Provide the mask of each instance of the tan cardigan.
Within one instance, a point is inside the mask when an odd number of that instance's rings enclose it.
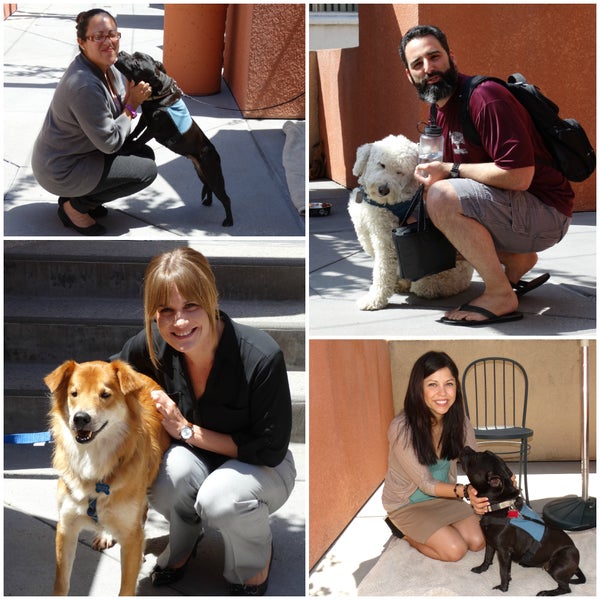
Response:
[[[382,500],[385,510],[389,513],[408,504],[410,496],[418,489],[429,495],[434,496],[435,485],[439,482],[433,478],[427,466],[420,464],[412,445],[405,414],[401,412],[391,423],[388,429],[388,438],[390,446],[387,472],[384,484]],[[465,445],[477,450],[477,445],[473,428],[469,420],[465,416]],[[457,460],[453,459],[451,463],[449,477],[451,483],[455,483],[457,475]]]

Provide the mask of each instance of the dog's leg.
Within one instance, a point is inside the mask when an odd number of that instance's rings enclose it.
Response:
[[[391,235],[389,237],[371,236],[371,242],[373,250],[373,261],[372,284],[367,295],[360,299],[358,305],[361,310],[376,310],[386,307],[393,293],[398,280],[397,271],[397,261]]]
[[[78,521],[78,517],[74,515],[61,515],[57,524],[56,537],[56,569],[53,595],[63,596],[68,594],[70,586],[70,579],[74,562],[80,528]]]
[[[575,546],[570,546],[561,549],[555,552],[547,563],[544,568],[558,584],[557,589],[541,591],[536,595],[541,596],[555,596],[570,593],[571,591],[569,584],[574,583],[576,584],[585,582],[585,577],[578,567],[579,559],[579,552]],[[575,575],[578,578],[574,580],[570,579]]]
[[[119,539],[121,546],[121,550],[120,554],[121,560],[121,585],[119,595],[124,596],[134,596],[136,591],[137,579],[141,568],[143,555],[144,535],[143,528],[141,525],[132,529]]]
[[[472,572],[479,574],[487,571],[491,564],[492,564],[495,553],[495,548],[489,544],[486,544],[484,559],[483,563],[480,565],[471,569]]]
[[[498,558],[500,575],[501,583],[492,589],[498,589],[504,592],[508,590],[511,579],[511,569],[512,563],[511,556],[509,552],[498,550]]]
[[[188,154],[186,155],[193,163],[197,173],[204,186],[202,193],[203,205],[210,205],[212,202],[212,195],[210,192],[214,193],[223,205],[227,216],[221,225],[226,227],[233,225],[233,219],[231,207],[231,201],[225,190],[225,185],[220,163],[220,159],[216,150],[212,145],[207,145],[202,148],[198,157]],[[211,190],[207,193],[206,186]]]

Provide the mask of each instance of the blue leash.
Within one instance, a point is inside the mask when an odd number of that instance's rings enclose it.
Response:
[[[52,442],[52,437],[50,431],[45,432],[29,433],[5,434],[4,437],[4,444],[42,444]]]

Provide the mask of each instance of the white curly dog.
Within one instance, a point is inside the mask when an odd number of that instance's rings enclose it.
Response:
[[[394,293],[411,293],[428,299],[451,296],[462,292],[469,286],[473,272],[471,265],[463,260],[458,260],[456,267],[414,282],[404,279],[399,279],[397,254],[392,239],[392,230],[399,226],[399,218],[392,212],[394,206],[411,199],[418,188],[418,184],[414,177],[414,171],[418,162],[418,145],[402,135],[390,135],[382,140],[360,146],[357,150],[357,156],[352,173],[358,177],[359,186],[351,192],[348,208],[358,239],[365,252],[373,258],[372,284],[367,294],[359,299],[358,305],[361,310],[377,310],[385,307]]]

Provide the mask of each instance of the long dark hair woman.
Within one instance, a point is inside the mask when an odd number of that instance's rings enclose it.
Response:
[[[390,445],[388,469],[383,490],[383,503],[390,520],[404,535],[409,544],[430,558],[446,561],[459,561],[469,550],[477,551],[486,546],[477,514],[483,514],[488,503],[487,498],[477,498],[476,491],[469,485],[457,484],[457,461],[460,451],[466,446],[477,448],[473,428],[465,414],[457,366],[445,352],[430,351],[419,358],[412,368],[405,398],[404,410],[394,418],[387,432]]]
[[[121,35],[114,17],[104,9],[94,9],[79,13],[76,20],[77,41],[80,51],[69,66],[58,84],[40,132],[33,147],[32,162],[33,173],[40,185],[49,192],[58,196],[58,215],[63,224],[84,235],[103,235],[107,230],[95,220],[107,215],[104,203],[135,193],[151,184],[158,175],[153,152],[148,146],[135,147],[128,139],[132,120],[136,117],[138,108],[152,93],[149,84],[142,81],[136,85],[126,81],[113,65],[117,59]]]

